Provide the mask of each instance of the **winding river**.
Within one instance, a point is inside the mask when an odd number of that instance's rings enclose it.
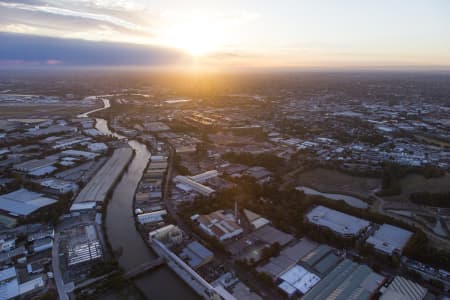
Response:
[[[112,197],[108,203],[106,214],[106,233],[112,248],[118,258],[119,263],[122,268],[127,271],[156,258],[156,254],[148,247],[135,227],[133,212],[133,202],[135,191],[137,187],[151,155],[146,146],[134,140],[128,141],[128,143],[135,151],[135,155],[121,179],[114,189]],[[164,266],[139,277],[134,281],[138,287],[148,299],[199,299],[198,295],[188,286],[167,266]],[[110,130],[106,119],[96,118],[96,128],[104,134],[112,135],[120,139],[125,137]],[[80,117],[87,117],[89,113],[109,108],[110,104],[108,99],[102,99],[104,104],[104,108],[94,110],[78,116]]]

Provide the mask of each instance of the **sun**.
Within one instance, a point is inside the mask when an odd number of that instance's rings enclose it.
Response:
[[[183,50],[193,56],[204,56],[217,50],[220,42],[220,32],[218,32],[213,24],[209,24],[205,19],[197,19],[179,24],[168,29],[164,34],[165,38],[164,39],[166,44],[173,47]]]

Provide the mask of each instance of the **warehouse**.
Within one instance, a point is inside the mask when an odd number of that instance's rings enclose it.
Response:
[[[214,256],[212,252],[196,241],[195,241],[188,244],[182,251],[179,256],[189,264],[192,268],[196,269],[206,264],[212,260]]]
[[[44,278],[41,276],[25,282],[19,283],[15,267],[11,267],[0,271],[0,299],[11,299],[28,293],[44,287],[45,283]]]
[[[163,216],[167,214],[167,211],[165,210],[162,210],[158,211],[147,213],[137,215],[138,222],[141,224],[154,223],[163,221]]]
[[[77,265],[83,263],[90,262],[102,258],[103,255],[100,243],[98,240],[92,240],[76,245],[68,250],[68,265],[71,266]]]
[[[54,194],[65,194],[69,192],[71,192],[75,193],[78,189],[78,185],[75,183],[54,178],[44,178],[46,179],[39,180],[38,183],[44,188],[46,192]]]
[[[278,287],[282,290],[290,297],[297,291],[304,294],[320,281],[320,278],[314,274],[308,271],[304,268],[298,265],[294,265],[296,266],[291,267],[288,271],[281,275],[280,280],[281,278],[282,282]]]
[[[302,299],[307,300],[332,298],[338,300],[342,300],[351,298],[354,299],[366,300],[371,299],[380,286],[384,283],[385,279],[384,277],[374,272],[367,265],[360,265],[347,259],[345,259],[332,271],[311,289]]]
[[[407,230],[394,226],[387,224],[383,224],[373,235],[368,238],[366,242],[374,247],[377,251],[387,255],[391,255],[396,254],[400,256],[404,248],[413,234],[413,233]]]
[[[208,234],[215,237],[221,241],[240,235],[244,230],[237,224],[233,215],[231,214],[224,214],[224,211],[219,211],[214,212],[207,215],[197,215],[190,218],[195,219],[199,224],[200,228]]]
[[[334,252],[334,249],[326,245],[321,245],[310,252],[301,259],[301,264],[308,268],[308,269],[313,271],[317,274],[321,276],[327,275],[330,271],[336,267],[341,260]]]
[[[66,155],[76,157],[81,157],[89,160],[92,159],[93,159],[99,155],[96,153],[84,151],[76,150],[74,150],[70,149],[72,150],[66,150],[61,152],[62,155]]]
[[[216,192],[212,189],[193,180],[185,176],[177,175],[174,180],[177,183],[181,184],[180,186],[187,186],[188,188],[197,192],[205,196],[209,196]],[[179,185],[177,184],[177,188]]]
[[[370,223],[368,221],[322,206],[315,206],[306,216],[307,220],[312,223],[320,227],[328,228],[335,233],[344,237],[348,237],[349,238],[358,236],[364,230],[368,227]]]
[[[388,287],[381,290],[382,295],[379,300],[423,300],[427,293],[427,289],[412,281],[406,279],[400,276],[396,276],[392,282],[390,283]]]
[[[39,170],[39,169],[51,166],[57,162],[58,161],[56,159],[46,158],[43,159],[35,159],[31,160],[18,164],[14,165],[13,169],[26,173],[30,173]]]
[[[274,279],[278,278],[281,274],[285,272],[291,267],[298,263],[301,258],[309,253],[315,249],[319,246],[316,242],[303,238],[298,242],[294,245],[286,248],[281,251],[279,256],[270,259],[268,263],[262,266],[257,268],[257,271],[265,273]]]
[[[270,223],[269,220],[268,220],[253,212],[247,209],[244,209],[243,211],[245,216],[249,222],[250,223],[251,223],[254,228],[254,229],[258,229]]]
[[[118,179],[132,157],[133,153],[132,148],[118,148],[97,173],[81,191],[75,200],[75,204],[85,202],[103,202],[106,198],[107,193]]]
[[[0,210],[7,212],[11,215],[15,216],[19,216],[26,217],[44,207],[57,203],[57,200],[51,198],[45,197],[41,194],[24,189],[20,189],[13,192],[6,194],[0,196]]]
[[[59,134],[69,132],[76,132],[78,128],[62,125],[53,125],[46,128],[39,129],[35,130],[30,130],[27,134],[35,137],[51,135]]]
[[[219,174],[217,170],[211,170],[192,176],[190,176],[191,179],[199,183],[202,183],[210,179],[218,176]]]
[[[36,253],[52,249],[53,245],[53,241],[51,238],[47,237],[48,238],[45,238],[34,241],[32,246],[33,248],[33,252]]]

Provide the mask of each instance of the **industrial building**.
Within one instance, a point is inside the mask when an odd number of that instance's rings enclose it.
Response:
[[[396,276],[392,282],[391,282],[387,288],[382,288],[381,291],[382,295],[379,300],[423,300],[427,293],[427,289],[412,281],[406,279],[400,276]]]
[[[74,193],[78,190],[78,186],[77,184],[72,182],[54,178],[47,178],[37,181],[46,191],[47,192],[53,194],[65,194],[69,192],[73,192]]]
[[[167,211],[165,210],[162,210],[153,212],[147,213],[145,213],[137,215],[138,222],[141,224],[154,223],[160,222],[163,221],[163,216],[167,214]]]
[[[16,237],[12,237],[10,238],[0,238],[0,252],[7,252],[15,248],[15,245]]]
[[[270,225],[266,225],[226,245],[227,251],[233,255],[238,257],[238,259],[243,259],[252,260],[257,263],[262,257],[261,256],[264,248],[271,246],[277,243],[282,247],[283,247],[290,243],[294,238],[292,235],[286,233],[281,231]]]
[[[244,231],[236,222],[235,218],[233,214],[226,214],[221,210],[210,213],[211,214],[206,215],[196,215],[190,218],[197,221],[201,229],[209,235],[213,236],[222,241],[226,240],[239,235]]]
[[[286,248],[281,251],[279,256],[271,258],[269,262],[264,265],[257,268],[257,272],[262,272],[268,275],[274,279],[276,279],[290,268],[298,263],[300,259],[315,249],[320,245],[306,238],[305,237],[292,246]]]
[[[103,254],[102,253],[102,249],[99,240],[95,240],[93,241],[88,241],[84,243],[79,244],[69,249],[68,254],[68,265],[71,266],[77,265],[83,263],[90,262],[102,258]]]
[[[88,145],[88,149],[93,152],[102,152],[107,150],[108,148],[108,146],[104,143],[91,143]]]
[[[74,205],[79,203],[88,202],[103,202],[106,198],[107,193],[119,177],[126,166],[132,157],[133,153],[132,148],[119,148],[114,151],[112,156],[102,167],[83,189],[79,193],[74,202]]]
[[[368,221],[322,206],[315,206],[306,216],[307,220],[311,223],[321,227],[329,229],[335,233],[344,237],[352,238],[357,236],[363,232],[370,224]]]
[[[270,223],[270,221],[251,211],[247,209],[244,209],[243,211],[245,216],[249,222],[250,223],[251,223],[254,228],[254,229],[258,229]]]
[[[360,265],[347,259],[345,259],[332,271],[311,289],[308,291],[302,299],[306,300],[327,299],[343,300],[354,299],[366,300],[370,299],[384,282],[386,278],[374,272],[367,265]]]
[[[315,274],[308,271],[304,268],[298,265],[295,265],[279,277],[283,281],[277,286],[282,290],[290,297],[294,295],[297,292],[304,294],[309,291],[312,287],[320,281],[320,278]]]
[[[250,236],[251,238],[255,238],[269,245],[273,245],[273,244],[277,243],[282,247],[286,246],[288,244],[294,239],[293,235],[284,232],[279,230],[276,228],[270,225],[266,225],[251,233]]]
[[[374,234],[367,239],[366,242],[374,247],[376,251],[389,255],[398,254],[396,255],[401,255],[410,238],[412,237],[413,233],[410,231],[394,226],[387,224],[382,224],[379,229],[374,232]]]
[[[41,128],[30,130],[27,134],[31,136],[36,137],[51,135],[59,134],[69,132],[76,132],[78,128],[74,127],[71,127],[63,125],[52,125],[50,126],[45,128]]]
[[[171,130],[169,129],[171,128],[164,123],[162,122],[147,122],[143,124],[143,126],[147,131],[152,132],[159,132]]]
[[[195,241],[188,244],[182,251],[179,256],[188,263],[190,267],[196,269],[206,264],[212,260],[214,256],[214,254],[200,243]]]
[[[62,155],[85,158],[85,159],[90,160],[96,158],[99,154],[91,152],[85,151],[76,150],[70,149],[71,150],[66,150],[61,152]]]
[[[32,245],[34,253],[36,253],[52,249],[53,245],[53,239],[52,239],[48,237],[46,238],[45,238],[34,241]]]
[[[13,166],[14,169],[21,172],[26,173],[31,176],[40,176],[51,173],[57,169],[57,168],[53,166],[57,161],[57,159],[53,158],[46,158],[42,159],[35,159],[20,163]]]
[[[199,183],[202,183],[210,179],[218,176],[219,174],[220,173],[216,170],[211,170],[192,176],[189,178]]]
[[[20,246],[10,250],[10,251],[4,253],[0,253],[0,263],[3,263],[11,261],[16,258],[21,256],[25,256],[29,253],[28,252],[24,245]]]
[[[36,240],[43,239],[48,237],[53,238],[55,233],[53,228],[49,228],[49,229],[42,230],[29,234],[27,238],[28,242],[32,242]]]
[[[216,192],[215,191],[215,190],[211,188],[197,182],[186,176],[183,176],[179,175],[174,178],[174,180],[177,184],[177,187],[187,192],[192,190],[197,192],[205,196],[209,196]]]
[[[309,269],[313,271],[320,276],[325,276],[333,269],[338,265],[341,260],[341,258],[334,253],[334,249],[326,245],[320,245],[302,258],[301,260],[301,264]]]
[[[162,241],[165,245],[172,245],[181,243],[183,239],[183,232],[176,226],[172,224],[170,224],[150,232],[149,235],[149,241],[151,241],[155,239]]]
[[[218,290],[205,280],[198,274],[186,263],[168,248],[172,244],[174,244],[171,234],[173,233],[177,237],[182,235],[181,229],[173,225],[169,225],[149,233],[149,239],[152,249],[166,260],[168,266],[198,294],[205,299],[220,299],[219,296],[220,291]]]
[[[270,181],[273,175],[272,173],[263,167],[259,166],[253,166],[255,167],[248,168],[244,173],[244,174],[255,178],[258,182],[262,183]]]
[[[43,288],[45,284],[44,277],[40,276],[25,282],[19,283],[15,267],[11,267],[0,271],[0,299],[10,299],[25,295],[33,291]]]
[[[56,203],[58,201],[51,198],[45,197],[41,194],[24,189],[20,189],[13,192],[4,195],[0,195],[0,210],[4,211],[14,216],[26,217],[40,209]]]

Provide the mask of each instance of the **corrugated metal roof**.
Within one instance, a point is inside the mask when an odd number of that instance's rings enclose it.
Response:
[[[365,288],[371,285],[364,281],[368,278],[376,281],[383,277],[371,276],[373,272],[370,268],[364,265],[359,265],[347,259],[346,259],[341,263],[306,294],[302,299],[309,300],[326,299],[333,300],[346,300],[350,299],[355,300],[366,300],[370,298],[372,291]],[[383,283],[380,281],[379,286]]]
[[[8,212],[14,215],[22,216],[26,216],[39,209],[46,206],[53,204],[57,202],[57,200],[50,198],[45,197],[41,194],[29,191],[25,189],[21,189],[14,192],[0,196],[0,209]]]
[[[315,265],[318,262],[326,255],[330,252],[331,252],[331,248],[329,246],[325,245],[321,245],[315,249],[301,259],[304,263],[311,267]]]
[[[388,289],[392,289],[408,297],[413,300],[420,300],[424,298],[427,292],[427,289],[412,281],[406,279],[400,276],[397,276],[392,282],[389,286]]]
[[[16,277],[16,271],[15,267],[11,267],[0,271],[0,282]]]

